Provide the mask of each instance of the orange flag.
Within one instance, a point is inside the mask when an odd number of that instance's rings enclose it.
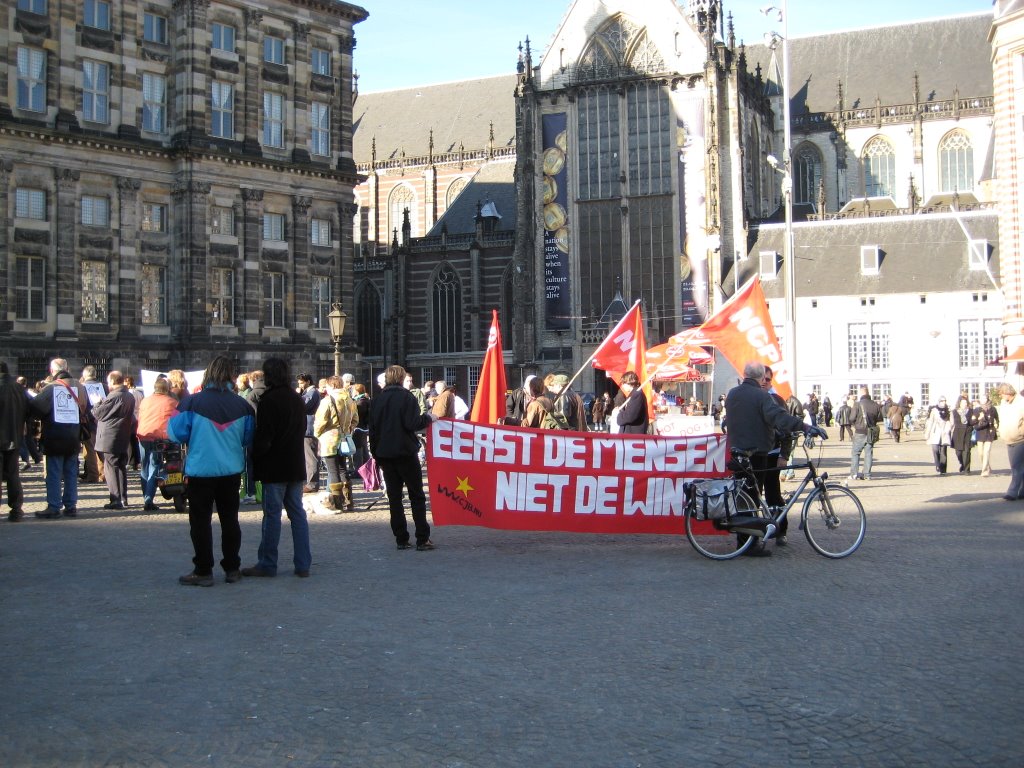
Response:
[[[772,368],[774,376],[774,388],[784,400],[792,394],[792,380],[788,361],[783,357],[759,279],[756,275],[738,291],[711,317],[697,329],[698,333],[683,332],[673,337],[670,341],[684,341],[688,343],[709,343],[717,347],[735,369],[741,372],[745,364],[756,360]]]
[[[506,392],[507,386],[504,366],[501,336],[497,310],[492,310],[492,322],[480,378],[474,399],[469,421],[486,424],[497,424],[506,414]]]

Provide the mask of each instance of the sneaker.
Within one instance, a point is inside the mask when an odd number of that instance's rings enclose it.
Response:
[[[310,574],[309,570],[295,570],[294,573],[296,577],[303,578],[309,578]]]
[[[21,522],[24,518],[24,514],[22,508],[12,509],[9,513],[8,518],[9,522]]]
[[[62,515],[60,510],[50,506],[48,506],[42,511],[38,511],[34,513],[36,518],[45,519],[59,519]]]
[[[777,546],[788,546],[788,539],[787,535],[780,535],[775,537],[776,542]]]
[[[437,547],[429,539],[425,541],[417,543],[415,547],[416,551],[432,551]]]
[[[108,510],[125,510],[128,508],[124,503],[112,501],[107,504],[103,505],[103,509]]]
[[[247,577],[275,577],[275,573],[256,565],[257,566],[248,567],[241,569],[241,575]]]
[[[73,518],[77,517],[77,508],[65,508],[63,511],[63,515],[69,518]]]
[[[246,505],[253,505],[257,504],[257,498],[253,495],[246,495],[241,500],[241,504]]]
[[[143,509],[146,511],[158,511],[161,509],[160,506],[151,501],[147,501],[149,502],[145,502]]]
[[[242,579],[242,573],[238,570],[231,571],[227,571],[225,574],[225,582],[230,584],[231,583],[236,583]]]
[[[21,472],[25,472],[29,471],[32,467],[33,465],[26,461],[21,467],[20,470]]]
[[[213,587],[215,582],[212,573],[201,575],[194,572],[179,577],[179,584],[189,586]]]
[[[404,550],[411,549],[413,545],[410,542],[407,541],[403,542],[397,542],[397,550]]]

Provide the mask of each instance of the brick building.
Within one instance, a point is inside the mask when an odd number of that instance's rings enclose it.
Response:
[[[78,4],[45,0],[5,0],[0,6],[2,48],[8,51],[0,63],[0,352],[20,374],[43,376],[47,357],[60,353],[76,368],[85,363],[128,370],[203,367],[214,353],[227,352],[243,367],[255,367],[271,350],[310,370],[330,369],[333,349],[325,320],[333,301],[351,302],[353,189],[358,180],[351,143],[353,26],[368,16],[362,8],[334,0],[272,0],[265,2],[202,0],[84,0]]]

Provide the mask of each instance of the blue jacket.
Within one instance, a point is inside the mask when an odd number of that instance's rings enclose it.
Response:
[[[255,418],[251,407],[231,390],[209,386],[201,392],[183,400],[178,411],[168,422],[168,435],[172,441],[188,445],[185,473],[193,477],[222,477],[242,473],[245,468],[245,447],[252,446]]]

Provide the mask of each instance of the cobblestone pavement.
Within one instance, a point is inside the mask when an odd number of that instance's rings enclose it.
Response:
[[[78,520],[38,521],[30,513],[43,507],[41,471],[29,472],[25,523],[0,523],[3,645],[0,765],[7,767],[204,766],[251,768],[291,766],[437,766],[448,768],[523,766],[1019,766],[1023,764],[1024,673],[1022,599],[1024,503],[1001,500],[1008,478],[1005,445],[996,443],[994,476],[956,475],[937,476],[919,432],[900,445],[882,439],[872,482],[853,483],[869,513],[866,543],[852,557],[834,562],[816,555],[794,527],[789,546],[766,558],[716,563],[700,557],[681,536],[596,536],[437,527],[435,552],[395,551],[383,502],[356,514],[312,518],[313,578],[291,576],[289,527],[283,526],[281,576],[199,588],[176,584],[191,567],[187,521],[174,513],[103,512],[104,486],[88,486]],[[255,563],[261,512],[243,511],[243,564]],[[832,441],[824,452],[832,476],[846,475],[849,445]]]

